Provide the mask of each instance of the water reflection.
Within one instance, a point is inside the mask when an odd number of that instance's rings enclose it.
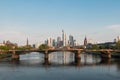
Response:
[[[0,76],[1,74],[0,80],[17,80],[15,79],[22,80],[28,80],[26,79],[33,80],[39,80],[37,79],[46,80],[91,80],[89,79],[96,80],[119,80],[120,78],[119,73],[120,75],[120,60],[113,60],[115,59],[107,60],[101,60],[100,56],[88,54],[86,53],[82,53],[81,56],[81,60],[78,61],[78,63],[75,63],[74,55],[73,53],[65,52],[61,52],[57,53],[57,52],[55,53],[51,53],[49,56],[49,63],[51,64],[45,64],[44,57],[44,55],[40,53],[34,53],[22,55],[20,56],[20,60],[18,61],[15,60],[11,61],[0,61]]]
[[[53,52],[55,53],[51,53],[49,56],[49,59],[50,63],[55,64],[64,64],[65,65],[73,62],[74,60],[74,54],[69,52],[61,52],[57,53],[59,52]]]
[[[26,65],[29,66],[36,66],[40,65],[44,66],[45,65],[50,66],[48,65],[53,66],[75,66],[79,67],[90,66],[105,65],[110,65],[114,63],[115,62],[120,62],[118,61],[111,61],[111,59],[104,60],[100,58],[101,57],[97,55],[93,55],[86,53],[82,53],[81,55],[81,59],[76,62],[78,63],[75,63],[74,53],[68,52],[54,52],[50,54],[49,53],[49,58],[48,60],[44,60],[44,55],[40,53],[34,52],[29,54],[20,55],[20,59],[19,61],[13,60],[12,61],[13,64],[18,64],[26,66]],[[118,66],[119,68],[119,65]]]

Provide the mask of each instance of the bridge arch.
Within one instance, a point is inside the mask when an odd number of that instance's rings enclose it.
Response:
[[[49,54],[56,52],[70,52],[74,54],[75,53],[77,53],[77,51],[73,51],[65,50],[60,51],[62,50],[56,50],[52,51],[48,51],[48,55]]]

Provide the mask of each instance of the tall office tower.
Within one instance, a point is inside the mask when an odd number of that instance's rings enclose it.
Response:
[[[52,47],[52,39],[50,38],[48,38],[48,46],[51,47]]]
[[[66,34],[65,34],[63,30],[62,31],[62,36],[63,46],[66,46],[67,44]]]
[[[61,47],[61,37],[57,37],[57,47]]]
[[[74,39],[72,35],[70,35],[69,38],[69,44],[72,48],[74,45]]]
[[[118,36],[117,39],[117,41],[120,41],[120,36]]]
[[[64,39],[65,39],[64,42],[64,46],[67,46],[67,41],[66,34],[65,32]]]
[[[54,38],[52,41],[52,46],[55,47],[56,46],[56,42]]]
[[[48,45],[48,40],[45,40],[45,44]]]
[[[77,43],[75,39],[74,42],[74,46],[77,46]]]
[[[6,43],[4,39],[3,44],[5,44]]]
[[[29,44],[28,38],[27,37],[26,45],[28,48]]]
[[[64,31],[62,29],[62,41],[64,47]]]
[[[57,42],[58,44],[61,40],[61,37],[57,37]]]
[[[117,39],[114,39],[114,42],[117,42]]]
[[[84,44],[85,48],[87,44],[87,39],[85,35]]]

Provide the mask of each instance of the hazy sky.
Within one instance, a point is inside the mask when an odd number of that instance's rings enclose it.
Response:
[[[98,42],[104,42],[111,41],[119,35],[120,35],[120,0],[0,0],[0,43],[4,40],[8,40],[21,44],[25,44],[26,38],[28,37],[31,44],[34,43],[40,42],[44,42],[48,37],[51,37],[56,39],[57,36],[61,36],[62,32],[62,28],[66,33],[68,35],[66,36],[73,35],[76,40],[81,44],[83,44],[83,42],[85,35],[90,39],[91,39]]]

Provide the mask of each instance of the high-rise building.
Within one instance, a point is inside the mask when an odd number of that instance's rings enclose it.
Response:
[[[64,46],[67,46],[67,41],[66,34],[65,32],[64,39],[65,39],[64,42]]]
[[[57,47],[61,47],[62,45],[61,41],[61,37],[57,37]]]
[[[119,37],[118,35],[117,40],[120,41],[120,36]]]
[[[57,42],[58,44],[61,40],[61,37],[57,37]]]
[[[34,44],[35,49],[36,48],[40,48],[38,47],[42,44],[41,43],[38,43]]]
[[[45,40],[45,44],[48,45],[48,40]]]
[[[48,46],[51,47],[52,47],[52,39],[50,38],[48,38]]]
[[[64,45],[64,31],[62,29],[62,37],[63,47]]]
[[[66,34],[65,34],[63,30],[62,31],[62,36],[63,46],[66,46],[67,44]]]
[[[70,35],[69,38],[69,44],[72,48],[74,45],[74,39],[72,35]]]
[[[26,45],[28,48],[29,44],[28,38],[27,37]]]
[[[52,41],[52,46],[55,47],[56,46],[56,42],[54,38]]]
[[[74,46],[77,46],[77,42],[78,41],[74,40]]]
[[[120,41],[120,36],[116,36],[118,37],[114,39],[114,42],[116,42]]]

